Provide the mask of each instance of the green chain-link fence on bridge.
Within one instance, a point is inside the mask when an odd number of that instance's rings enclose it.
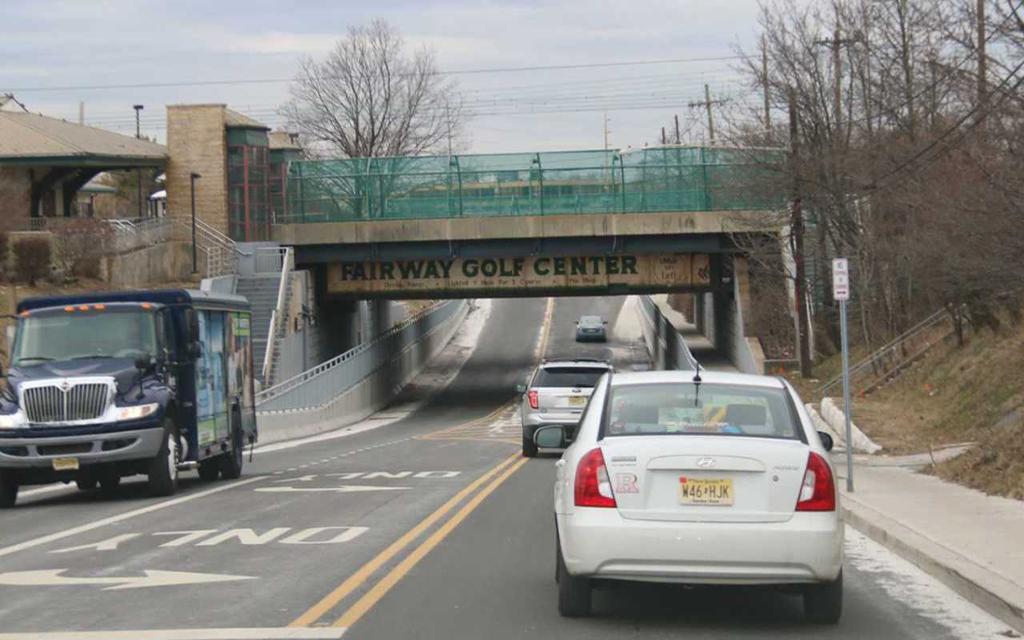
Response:
[[[779,150],[693,147],[658,147],[626,152],[600,151],[309,160],[291,163],[287,187],[287,212],[276,212],[276,223],[326,222],[374,219],[395,219],[595,213],[776,209],[783,204],[780,167],[785,157]]]

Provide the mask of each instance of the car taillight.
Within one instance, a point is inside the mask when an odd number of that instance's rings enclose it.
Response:
[[[574,491],[575,505],[582,507],[616,507],[616,501],[612,492],[610,480],[601,449],[595,448],[586,454],[581,460],[576,471]]]
[[[796,511],[834,511],[836,506],[834,478],[831,469],[823,457],[814,452],[810,452],[807,467],[796,506]]]
[[[538,392],[535,390],[530,390],[527,395],[529,404],[532,409],[538,409],[539,407]]]

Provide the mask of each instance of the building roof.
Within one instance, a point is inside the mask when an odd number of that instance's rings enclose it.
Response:
[[[269,134],[269,148],[272,150],[292,150],[301,151],[302,147],[292,137],[296,135],[286,131],[271,131]]]
[[[0,110],[0,164],[37,164],[83,166],[113,165],[120,166],[162,165],[167,159],[167,149],[162,145],[105,130],[32,113]]]
[[[269,131],[270,127],[256,120],[226,107],[225,112],[225,124],[227,127],[246,128],[254,128]]]

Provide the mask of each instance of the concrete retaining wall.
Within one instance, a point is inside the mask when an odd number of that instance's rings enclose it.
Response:
[[[191,276],[191,244],[183,242],[166,242],[123,254],[102,257],[102,267],[104,276],[113,288],[140,288],[162,283],[188,281]]]
[[[424,335],[420,340],[408,346],[390,360],[388,365],[379,369],[340,395],[330,404],[310,410],[283,412],[258,412],[259,441],[264,444],[308,436],[338,429],[363,419],[387,405],[404,386],[421,370],[428,360],[441,351],[453,337],[469,310],[469,304],[463,304],[462,309],[445,324]]]

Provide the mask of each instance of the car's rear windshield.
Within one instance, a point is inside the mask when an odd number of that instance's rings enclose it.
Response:
[[[660,383],[616,386],[612,388],[603,428],[603,436],[658,435],[728,435],[796,439],[803,439],[792,405],[784,389],[719,384]]]
[[[594,387],[600,378],[607,371],[596,367],[547,367],[541,369],[534,380],[532,386],[537,387]]]

